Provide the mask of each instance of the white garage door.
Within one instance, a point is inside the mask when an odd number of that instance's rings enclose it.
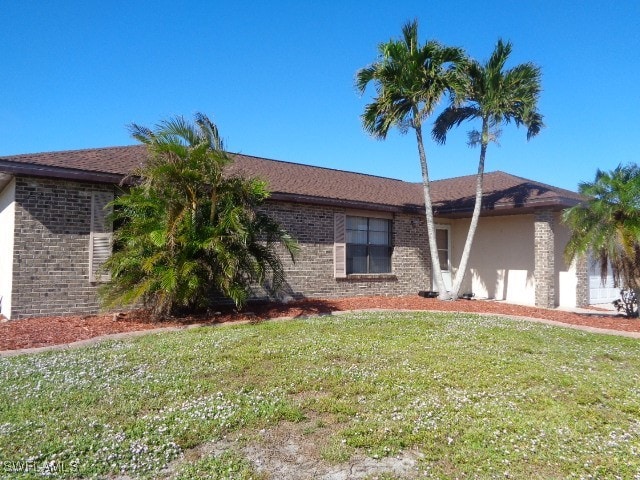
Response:
[[[603,283],[601,278],[599,265],[595,261],[589,260],[589,267],[590,304],[596,304],[609,303],[619,298],[619,288],[614,288],[613,278],[610,269],[605,282]]]

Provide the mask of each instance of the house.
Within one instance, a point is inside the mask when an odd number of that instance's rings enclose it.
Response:
[[[235,154],[232,171],[266,179],[273,194],[264,208],[298,240],[302,250],[295,264],[286,259],[287,293],[295,298],[413,294],[433,287],[421,184],[363,174]],[[145,160],[144,146],[128,146],[0,157],[0,312],[13,319],[37,315],[87,313],[99,310],[95,289],[103,279],[95,275],[98,267],[110,253],[111,226],[105,220],[104,206],[113,199],[120,181]],[[542,307],[586,305],[590,300],[586,261],[566,266],[562,255],[569,233],[560,221],[561,210],[582,200],[577,193],[500,172],[486,173],[483,209],[463,290],[475,293],[476,298],[489,298]],[[432,182],[439,260],[448,282],[458,265],[473,206],[476,176],[468,176]]]

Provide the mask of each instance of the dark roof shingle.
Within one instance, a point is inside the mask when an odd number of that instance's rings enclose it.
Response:
[[[577,204],[584,199],[579,193],[516,176],[500,171],[496,171],[484,174],[483,185],[483,209],[499,212],[504,210],[530,208],[545,206],[563,208]],[[470,175],[431,182],[432,196],[436,213],[443,216],[464,216],[472,211],[475,203],[476,175]]]
[[[418,212],[424,208],[422,184],[358,173],[267,159],[240,154],[232,154],[236,160],[230,169],[231,173],[260,177],[268,182],[272,195],[276,199],[387,210]],[[91,179],[98,181],[112,181],[130,174],[144,162],[146,151],[143,145],[28,154],[0,157],[0,172],[29,174],[33,175]],[[583,198],[577,193],[522,178],[498,171],[485,174],[484,183],[483,210],[506,214],[514,209],[522,210],[540,206],[560,208],[577,204]],[[432,197],[437,216],[468,216],[473,208],[476,175],[434,181],[431,185]]]

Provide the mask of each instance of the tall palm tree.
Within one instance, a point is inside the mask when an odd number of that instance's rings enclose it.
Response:
[[[131,134],[148,148],[147,162],[136,174],[142,181],[113,202],[115,223],[121,225],[114,233],[116,249],[105,265],[111,274],[111,280],[101,291],[104,305],[111,306],[141,302],[158,316],[164,316],[180,309],[193,309],[207,306],[214,297],[228,296],[239,306],[243,305],[250,294],[252,285],[268,283],[274,291],[284,283],[284,269],[277,252],[278,243],[293,257],[298,245],[277,223],[257,209],[268,196],[265,183],[259,180],[225,176],[225,168],[232,160],[225,151],[216,126],[204,114],[196,114],[194,124],[180,117],[161,122],[154,130],[134,124],[130,126]]]
[[[571,236],[565,250],[566,260],[571,261],[577,256],[591,253],[599,264],[602,280],[606,279],[610,265],[616,287],[635,290],[636,298],[640,298],[640,167],[634,163],[626,166],[621,165],[609,172],[597,171],[594,182],[584,182],[579,185],[579,192],[588,197],[588,200],[565,211],[562,218],[571,231]]]
[[[481,120],[481,131],[473,130],[469,133],[469,146],[480,146],[480,155],[477,172],[475,204],[459,267],[454,280],[451,293],[452,297],[456,298],[463,282],[481,209],[483,189],[483,178],[487,146],[491,142],[496,142],[500,135],[500,127],[513,121],[518,126],[523,125],[527,127],[527,140],[537,135],[544,125],[537,106],[541,88],[540,82],[541,76],[540,68],[532,63],[525,63],[507,70],[503,69],[512,51],[511,43],[499,40],[489,60],[484,65],[474,60],[467,62],[465,70],[466,84],[463,94],[454,96],[452,104],[441,113],[436,120],[432,132],[433,137],[438,143],[445,144],[448,131],[466,121]]]
[[[418,24],[415,20],[404,25],[402,29],[403,37],[399,40],[393,40],[380,44],[378,48],[379,56],[376,62],[359,70],[356,75],[356,86],[361,94],[365,92],[367,85],[373,82],[377,94],[371,103],[366,106],[361,118],[365,130],[377,139],[385,139],[391,127],[398,127],[401,133],[406,133],[411,128],[415,131],[422,175],[426,218],[430,251],[436,284],[442,298],[447,295],[438,258],[427,159],[424,146],[422,128],[424,122],[432,113],[444,95],[460,87],[458,71],[466,58],[463,49],[444,46],[433,40],[420,45],[418,38]]]

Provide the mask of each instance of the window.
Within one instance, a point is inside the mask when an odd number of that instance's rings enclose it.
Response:
[[[449,232],[448,228],[436,228],[436,241],[437,247],[440,266],[442,271],[450,271],[449,252]]]
[[[364,274],[391,273],[391,256],[392,250],[391,243],[391,221],[386,219],[354,216],[346,216],[346,274]]]

